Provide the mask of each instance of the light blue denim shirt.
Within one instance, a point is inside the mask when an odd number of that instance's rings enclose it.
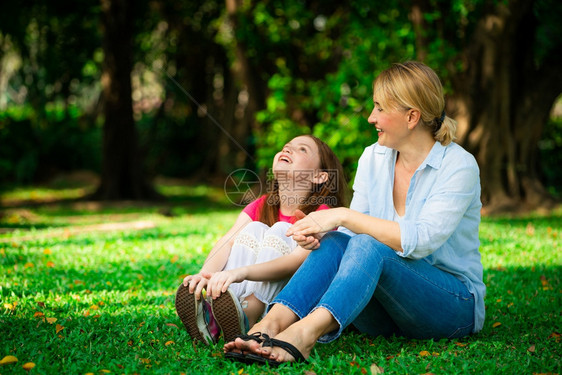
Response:
[[[402,252],[396,252],[400,256],[415,259],[422,259],[439,268],[454,275],[464,283],[475,298],[475,321],[473,333],[482,330],[485,316],[484,298],[486,290],[483,280],[483,268],[479,251],[479,227],[481,206],[479,168],[473,156],[457,144],[453,143],[446,146],[436,142],[429,154],[412,176],[407,194],[405,214],[396,220],[393,198],[393,184],[397,151],[374,143],[365,149],[359,161],[353,187],[354,192],[350,208],[377,218],[397,221],[400,225]],[[340,227],[341,231],[353,235],[348,229]]]

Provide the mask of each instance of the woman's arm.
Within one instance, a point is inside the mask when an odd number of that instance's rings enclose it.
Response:
[[[189,275],[184,278],[183,284],[189,287],[190,293],[194,293],[197,299],[199,299],[202,290],[206,285],[208,280],[202,276],[202,272],[216,272],[222,270],[226,264],[235,239],[237,235],[246,225],[252,221],[248,214],[241,212],[231,229],[217,242],[207,257],[199,273],[195,275]]]
[[[230,284],[244,280],[257,281],[276,281],[285,279],[293,275],[306,258],[310,252],[298,246],[293,252],[267,262],[245,266],[231,270],[214,273],[208,272],[202,272],[202,276],[209,279],[206,290],[208,295],[216,298],[226,291]]]
[[[339,226],[343,226],[355,233],[367,234],[373,237],[395,250],[401,252],[402,250],[399,224],[393,221],[385,220],[367,215],[348,208],[341,207],[333,209],[313,212],[307,215],[307,217],[296,222],[287,232],[287,236],[308,236],[329,231]]]

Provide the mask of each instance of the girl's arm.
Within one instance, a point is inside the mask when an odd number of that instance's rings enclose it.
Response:
[[[184,286],[188,286],[190,293],[194,293],[197,299],[199,299],[201,294],[202,289],[206,286],[208,280],[202,276],[202,272],[216,272],[222,270],[226,264],[234,241],[237,235],[248,223],[252,222],[252,220],[246,212],[241,212],[231,229],[217,242],[207,257],[199,273],[195,275],[189,275],[185,277],[183,282]]]
[[[298,246],[293,252],[267,262],[242,267],[230,270],[215,273],[207,272],[202,272],[202,276],[209,279],[206,290],[208,295],[216,298],[227,290],[230,284],[244,280],[257,281],[279,281],[290,277],[299,268],[310,252]]]

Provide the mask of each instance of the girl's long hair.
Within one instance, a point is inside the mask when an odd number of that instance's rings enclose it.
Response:
[[[323,203],[332,208],[339,207],[347,205],[348,189],[342,165],[330,147],[320,139],[312,135],[305,135],[315,141],[319,151],[320,163],[320,170],[329,174],[326,182],[319,184],[314,184],[309,194],[298,208],[306,214],[316,211]],[[266,194],[266,198],[259,212],[258,220],[270,226],[279,221],[280,200],[279,193],[279,185],[277,180],[273,180],[272,186]]]

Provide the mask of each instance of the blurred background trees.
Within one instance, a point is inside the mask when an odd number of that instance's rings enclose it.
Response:
[[[320,1],[269,1],[205,0],[182,2],[155,0],[85,0],[81,2],[43,1],[4,4],[0,20],[0,182],[21,184],[39,182],[61,171],[88,169],[99,173],[102,179],[96,195],[103,199],[142,199],[155,197],[150,181],[157,175],[223,183],[225,175],[242,166],[262,172],[270,166],[272,154],[295,134],[314,133],[334,148],[352,178],[362,148],[376,141],[376,132],[365,120],[372,106],[371,85],[376,74],[393,62],[415,59],[423,61],[439,72],[447,91],[447,112],[459,122],[458,142],[475,155],[481,168],[484,202],[492,207],[542,206],[562,191],[562,130],[560,110],[553,109],[562,90],[562,31],[557,21],[562,15],[562,3],[554,0],[511,0],[504,2],[488,0],[393,0],[379,4],[364,0],[328,4]]]

